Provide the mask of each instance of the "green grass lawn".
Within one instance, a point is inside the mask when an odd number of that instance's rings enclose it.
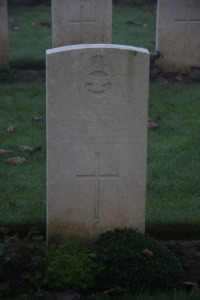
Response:
[[[18,67],[21,65],[25,66],[26,65],[30,66],[30,68],[43,67],[43,69],[45,65],[45,61],[46,49],[51,48],[51,27],[42,25],[41,24],[47,23],[51,21],[51,12],[50,7],[46,6],[43,7],[39,6],[25,6],[9,5],[8,11],[9,19],[11,20],[9,30],[9,43],[10,61],[12,67]],[[19,27],[16,31],[17,26]]]
[[[45,131],[45,85],[1,85],[0,92],[0,108],[1,112],[0,125],[0,148],[12,150],[14,153],[0,155],[0,176],[1,180],[0,191],[0,224],[15,227],[16,224],[20,227],[25,225],[40,224],[44,226],[45,222],[45,158],[46,154]],[[16,148],[20,145],[32,147],[42,145],[42,150],[34,153],[21,152]],[[24,158],[28,161],[22,165],[13,165],[5,163],[6,159],[17,156]],[[11,126],[16,127],[16,131],[8,133],[5,129]],[[43,119],[37,123],[31,119],[37,115]]]
[[[117,44],[121,44],[134,46],[138,47],[147,48],[151,52],[155,52],[155,42],[156,20],[156,10],[151,6],[134,6],[122,7],[114,6],[113,11],[113,43]]]
[[[200,103],[199,99],[200,93],[200,87],[198,84],[194,85],[159,85],[153,84],[150,88],[150,98],[153,103],[149,110],[149,114],[159,114],[161,118],[158,129],[153,131],[149,131],[148,142],[148,160],[147,193],[147,229],[163,231],[176,231],[174,232],[194,230],[199,231],[200,227],[200,186],[199,182],[200,172],[200,117],[199,119]]]

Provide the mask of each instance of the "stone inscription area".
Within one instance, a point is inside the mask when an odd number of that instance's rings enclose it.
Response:
[[[48,240],[63,238],[67,236],[89,241],[94,239],[102,232],[119,227],[134,227],[144,232],[145,198],[146,156],[148,81],[149,54],[147,50],[133,47],[101,44],[102,45],[80,45],[47,50],[47,118],[48,180]]]
[[[78,73],[71,73],[72,77],[75,81],[79,90],[82,101],[89,102],[89,106],[93,106],[93,109],[84,111],[79,110],[74,116],[73,123],[74,125],[72,131],[73,135],[67,139],[67,143],[72,147],[80,143],[86,146],[97,144],[103,146],[109,145],[125,144],[129,144],[129,137],[125,133],[130,125],[130,120],[125,118],[121,115],[121,111],[116,112],[115,118],[113,119],[112,114],[113,114],[112,110],[103,113],[99,119],[99,108],[95,108],[96,105],[100,105],[107,104],[113,100],[115,102],[114,98],[117,94],[120,82],[127,80],[127,77],[133,76],[134,72],[127,74],[123,74],[122,72],[116,73],[114,64],[112,66],[110,57],[104,56],[97,52],[96,54],[87,60],[87,66],[80,69]],[[127,99],[131,97],[130,93],[134,94],[133,85],[129,89],[129,95],[128,91],[124,91],[123,97]],[[96,132],[92,132],[95,127]]]

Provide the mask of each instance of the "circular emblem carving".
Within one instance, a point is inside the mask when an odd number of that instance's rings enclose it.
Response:
[[[104,60],[103,56],[99,55],[97,55],[91,58],[91,65],[87,67],[82,71],[78,81],[78,86],[81,92],[85,97],[90,98],[90,99],[95,98],[102,101],[103,100],[107,100],[111,99],[116,91],[118,84],[118,80],[114,71],[111,67],[105,64],[104,65]]]

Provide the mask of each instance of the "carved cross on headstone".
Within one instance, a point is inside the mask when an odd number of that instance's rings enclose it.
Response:
[[[189,4],[188,7],[188,12],[187,12],[188,14],[186,18],[175,19],[175,23],[181,23],[186,24],[186,36],[185,49],[188,50],[189,50],[190,46],[190,37],[191,23],[199,23],[199,27],[200,25],[200,18],[192,18],[191,15],[191,10],[192,4]]]
[[[94,18],[90,19],[85,18],[84,15],[84,0],[81,0],[80,3],[80,12],[78,20],[70,20],[69,22],[73,24],[79,24],[80,33],[81,39],[81,43],[85,42],[84,41],[83,34],[83,30],[84,24],[94,23],[95,21],[95,19]]]
[[[99,210],[100,186],[99,181],[101,180],[108,179],[106,180],[113,179],[117,179],[119,178],[119,174],[115,173],[116,174],[100,174],[100,154],[99,152],[95,152],[95,172],[94,174],[82,175],[76,175],[76,178],[79,179],[94,180],[94,220],[98,221],[99,219],[100,221]]]

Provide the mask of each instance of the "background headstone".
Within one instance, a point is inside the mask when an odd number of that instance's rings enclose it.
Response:
[[[8,39],[8,23],[7,4],[7,0],[0,0],[0,64],[7,65],[9,64]]]
[[[102,232],[119,227],[134,227],[144,233],[145,219],[145,196],[147,125],[148,79],[149,73],[149,52],[145,49],[115,45],[104,45],[80,45],[56,48],[47,51],[47,120],[48,182],[48,240],[60,239],[67,236],[84,240],[93,240]]]
[[[167,0],[158,0],[157,15],[157,29],[156,46],[156,50],[162,52],[163,58],[158,59],[158,65],[163,71],[172,72],[186,70],[191,67],[200,67],[200,0],[175,0],[171,1]]]
[[[57,47],[61,46],[77,44],[106,43],[111,43],[112,35],[112,0],[58,0],[52,0],[52,31],[53,47]]]

